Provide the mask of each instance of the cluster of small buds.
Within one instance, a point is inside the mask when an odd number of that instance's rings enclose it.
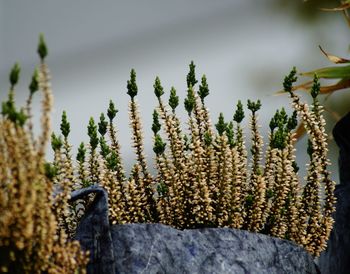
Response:
[[[66,190],[55,194],[54,183],[56,177],[64,179],[67,184],[66,176],[73,180],[73,167],[71,163],[68,143],[55,135],[52,136],[52,144],[55,151],[55,161],[61,165],[52,165],[44,162],[46,146],[50,137],[52,99],[49,72],[44,60],[47,54],[47,49],[42,36],[40,36],[38,51],[41,61],[39,69],[35,72],[29,87],[30,93],[26,107],[17,112],[14,99],[15,87],[19,79],[20,70],[19,65],[15,65],[10,74],[10,85],[9,100],[2,103],[2,115],[0,119],[0,213],[0,251],[1,255],[0,266],[0,273],[86,273],[86,267],[88,260],[88,254],[82,251],[78,242],[68,240],[65,230],[61,228],[61,221],[67,221],[66,216],[62,217],[67,208],[67,202],[72,185],[66,185]],[[38,89],[43,93],[41,123],[42,132],[38,139],[34,139],[31,110],[32,96]],[[64,124],[65,134],[69,129],[69,125]],[[64,155],[60,153],[62,149],[66,151]],[[64,156],[69,160],[64,163]]]
[[[120,147],[116,135],[116,129],[113,120],[118,112],[111,100],[107,113],[108,121],[102,113],[97,127],[91,117],[88,128],[90,157],[85,157],[85,144],[80,145],[77,159],[79,180],[86,185],[97,183],[103,186],[109,194],[110,222],[114,224],[121,224],[133,222],[158,222],[181,229],[203,227],[229,227],[259,232],[293,241],[303,246],[311,253],[318,256],[320,251],[324,249],[332,224],[331,214],[334,209],[334,184],[327,169],[327,144],[321,107],[317,101],[317,90],[319,86],[316,79],[312,92],[314,100],[312,109],[300,101],[299,97],[291,91],[293,83],[296,79],[294,69],[284,82],[284,89],[291,94],[294,111],[289,117],[284,109],[277,111],[270,123],[270,132],[265,155],[263,155],[263,140],[259,131],[258,114],[261,104],[259,100],[255,102],[248,100],[247,107],[251,114],[250,119],[251,140],[249,147],[252,156],[249,162],[242,121],[245,117],[243,105],[240,100],[232,119],[227,121],[221,113],[216,124],[212,125],[204,99],[210,94],[206,76],[202,76],[199,86],[195,73],[195,64],[191,62],[187,80],[187,95],[184,101],[184,107],[188,115],[187,131],[184,130],[176,113],[179,101],[175,88],[171,88],[168,103],[163,100],[166,92],[157,76],[153,85],[158,104],[153,113],[153,122],[152,126],[155,158],[156,175],[152,175],[148,170],[144,149],[141,121],[136,100],[138,89],[136,82],[136,73],[132,69],[127,86],[127,93],[130,97],[129,113],[133,144],[137,161],[133,166],[129,178],[125,175],[120,154]],[[310,160],[307,183],[304,188],[298,175],[298,167],[295,160],[295,135],[293,131],[297,125],[297,114],[301,118],[310,136]],[[324,186],[326,201],[322,209],[318,194],[322,182]]]

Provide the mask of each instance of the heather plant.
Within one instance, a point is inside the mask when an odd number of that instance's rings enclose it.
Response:
[[[87,254],[81,250],[78,241],[69,241],[63,225],[66,220],[67,204],[74,176],[69,154],[69,146],[66,139],[52,139],[56,150],[63,149],[63,156],[57,153],[57,157],[64,157],[65,166],[55,166],[45,163],[45,150],[50,138],[50,130],[52,99],[50,76],[45,60],[47,48],[41,36],[38,51],[41,61],[39,68],[35,71],[29,88],[30,94],[25,108],[17,109],[15,102],[15,88],[20,76],[20,65],[15,64],[10,74],[10,87],[8,99],[2,103],[2,108],[0,120],[0,255],[0,273],[86,273]],[[41,133],[38,138],[34,138],[32,122],[31,105],[33,95],[39,91],[43,93],[41,123]],[[57,190],[54,196],[54,184],[58,181],[62,189]],[[64,134],[67,128],[63,126]],[[67,172],[67,177],[61,174]]]
[[[318,256],[325,248],[333,223],[332,214],[335,202],[334,193],[334,184],[327,168],[329,164],[327,157],[327,137],[322,109],[316,97],[321,89],[316,75],[311,90],[313,101],[311,106],[303,103],[293,91],[293,84],[296,80],[296,69],[292,70],[283,83],[284,91],[290,95],[294,112],[289,116],[284,109],[277,110],[269,125],[269,134],[266,149],[264,154],[258,114],[262,102],[248,100],[246,113],[240,100],[232,118],[227,120],[221,113],[217,122],[213,124],[204,100],[209,94],[207,78],[203,75],[199,84],[195,74],[195,64],[191,62],[187,80],[187,95],[184,101],[184,107],[188,115],[187,124],[183,127],[177,113],[180,100],[174,87],[171,88],[168,102],[165,98],[165,92],[158,77],[154,81],[154,93],[157,99],[157,105],[152,115],[153,148],[155,159],[156,174],[150,174],[145,158],[143,134],[137,100],[138,90],[135,71],[131,70],[130,78],[127,82],[127,93],[130,97],[129,112],[133,146],[137,159],[128,177],[124,172],[117,134],[117,128],[114,121],[118,111],[111,100],[106,115],[101,113],[98,124],[92,117],[88,124],[89,143],[79,145],[76,165],[72,165],[71,157],[63,145],[56,146],[54,166],[73,182],[80,186],[99,184],[107,190],[109,197],[109,216],[111,224],[119,224],[143,222],[158,222],[180,229],[187,229],[203,227],[227,227],[252,231],[290,240],[302,246],[312,254]],[[295,129],[298,117],[302,121],[309,136],[309,148],[310,162],[307,166],[307,177],[304,185],[298,175],[299,168],[295,160]],[[245,132],[241,121],[249,115],[251,141],[246,141]],[[56,176],[57,183],[66,185],[68,181]],[[66,141],[66,132],[61,125],[62,134]],[[62,117],[62,124],[66,123],[65,112]],[[72,166],[76,166],[75,172],[71,172]],[[88,200],[82,204],[88,207]],[[247,158],[249,148],[251,157]],[[54,140],[62,138],[55,136]]]

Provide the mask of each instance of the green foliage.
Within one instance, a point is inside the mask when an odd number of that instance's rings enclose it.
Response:
[[[154,92],[157,98],[159,99],[164,93],[163,86],[162,88],[161,83],[159,77],[157,76],[155,80],[155,82],[153,86],[154,88]]]
[[[118,158],[118,157],[115,151],[111,151],[111,152],[106,158],[106,165],[108,169],[114,171],[116,170],[119,163]]]
[[[163,196],[164,196],[168,193],[168,189],[166,185],[165,186],[164,182],[160,182],[157,186],[157,191],[158,195],[162,197]]]
[[[45,174],[48,179],[52,181],[57,175],[58,173],[58,168],[54,165],[50,163],[46,162],[44,165]]]
[[[222,136],[225,131],[226,131],[227,127],[227,123],[225,123],[223,113],[220,113],[219,115],[218,122],[215,126],[217,130],[219,135]]]
[[[80,143],[80,145],[79,145],[77,154],[76,159],[79,163],[84,163],[85,161],[86,149],[84,143],[82,143],[84,142]]]
[[[43,34],[40,34],[39,38],[39,42],[38,46],[37,51],[41,60],[44,60],[48,54],[48,50],[45,42]]]
[[[136,82],[136,73],[134,69],[132,69],[130,73],[130,80],[127,81],[127,93],[131,98],[132,99],[137,95],[138,89]]]
[[[153,119],[152,130],[155,136],[160,130],[161,128],[161,125],[159,121],[159,116],[157,111],[155,110],[154,109],[153,115]]]
[[[206,76],[204,75],[203,74],[201,81],[201,85],[199,85],[199,89],[198,94],[202,102],[203,104],[204,102],[204,98],[208,96],[209,94],[209,88],[207,82]]]
[[[314,75],[313,84],[311,90],[311,94],[312,98],[316,98],[320,92],[320,87],[321,87],[319,82],[319,78],[318,78],[317,74]]]
[[[70,124],[67,119],[67,116],[66,111],[63,111],[62,116],[60,127],[62,135],[66,138],[67,138],[70,132]]]
[[[90,138],[90,145],[92,150],[95,150],[97,148],[99,141],[98,137],[97,136],[97,126],[96,126],[93,118],[91,117],[89,121],[88,128],[88,135]]]
[[[38,73],[38,70],[36,69],[35,69],[32,77],[31,82],[29,86],[30,94],[32,95],[37,91],[39,90]]]
[[[195,100],[194,91],[192,86],[190,86],[187,91],[187,96],[184,102],[184,104],[185,108],[188,113],[189,117],[194,108],[196,103]]]
[[[257,102],[254,102],[250,100],[249,99],[247,105],[249,110],[251,110],[251,111],[254,116],[255,112],[256,112],[261,108],[261,104],[260,100],[257,100]]]
[[[212,143],[213,139],[210,133],[211,132],[206,131],[204,134],[204,142],[206,146],[210,146]]]
[[[108,122],[107,122],[103,113],[101,113],[100,118],[100,120],[98,124],[98,132],[102,135],[100,136],[104,136],[107,132]]]
[[[109,105],[109,107],[107,111],[107,115],[110,121],[111,122],[112,122],[116,115],[118,111],[115,107],[115,106],[112,100],[110,100]]]
[[[240,100],[239,100],[237,104],[237,109],[235,113],[233,118],[237,123],[241,123],[244,118],[244,115],[243,106]]]
[[[294,130],[297,126],[298,124],[297,115],[297,111],[293,111],[293,113],[291,117],[289,117],[287,124],[287,130],[290,131]]]
[[[228,139],[228,142],[231,148],[235,146],[234,133],[234,129],[232,121],[230,122],[229,122],[226,128],[226,135]]]
[[[63,142],[61,136],[56,136],[55,133],[52,133],[51,136],[51,146],[54,152],[58,151],[62,148],[63,144]]]
[[[170,94],[169,102],[168,102],[170,107],[171,107],[173,112],[175,112],[176,107],[179,105],[179,98],[176,94],[176,89],[173,87],[171,87]]]
[[[294,66],[293,68],[289,74],[284,79],[283,85],[285,93],[286,92],[292,93],[293,82],[294,84],[297,80],[296,72],[296,68]]]
[[[164,143],[160,135],[158,134],[156,134],[155,137],[153,151],[157,154],[155,155],[160,155],[164,153],[166,145],[166,143]]]
[[[12,69],[10,75],[9,80],[10,78],[10,83],[12,88],[17,84],[19,79],[20,71],[21,70],[19,64],[17,63],[16,62]]]
[[[103,157],[103,158],[107,158],[108,154],[109,156],[110,150],[109,145],[107,144],[105,139],[102,136],[99,140],[101,150],[100,153]]]
[[[274,133],[272,138],[271,143],[272,148],[277,148],[281,150],[285,148],[287,143],[286,140],[288,134],[284,129],[283,127],[279,127],[275,133]]]
[[[195,67],[196,67],[193,61],[192,60],[189,66],[190,70],[187,76],[187,86],[188,88],[192,87],[196,86],[195,85],[198,81],[196,80],[195,71]]]

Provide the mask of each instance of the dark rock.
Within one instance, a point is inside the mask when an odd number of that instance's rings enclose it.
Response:
[[[302,248],[288,241],[275,238],[260,234],[251,233],[246,231],[226,228],[206,228],[180,231],[164,225],[156,224],[126,224],[112,227],[112,234],[116,264],[116,273],[165,273],[169,274],[190,273],[212,274],[217,273],[251,273],[268,274],[295,273],[299,274],[306,273],[318,273],[312,257]]]
[[[327,248],[321,255],[319,259],[319,266],[322,273],[331,274],[341,274],[350,272],[350,113],[349,113],[341,119],[336,125],[333,131],[333,135],[337,144],[339,147],[339,174],[340,184],[336,186],[335,195],[337,199],[336,210],[334,214],[335,223],[329,239]]]
[[[104,274],[104,273],[113,274],[115,269],[115,258],[113,252],[113,247],[108,218],[108,201],[107,192],[102,188],[98,186],[93,186],[75,191],[71,194],[71,202],[82,198],[94,192],[95,197],[91,205],[86,211],[77,228],[75,239],[79,241],[83,249],[90,251],[90,260],[87,269],[87,273]]]
[[[109,226],[108,221],[107,194],[102,188],[96,186],[73,192],[71,199],[75,200],[91,193],[96,193],[95,200],[79,224],[76,234],[76,238],[85,250],[91,250],[91,260],[88,266],[88,273],[108,274],[115,273],[165,273],[169,274],[192,273],[258,273],[279,274],[286,273],[291,274],[318,273],[312,257],[302,248],[288,241],[239,230],[224,228],[206,228],[182,231],[160,224],[133,224]]]

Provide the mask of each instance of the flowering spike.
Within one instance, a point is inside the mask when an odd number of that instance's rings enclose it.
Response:
[[[207,82],[206,76],[204,75],[203,74],[201,81],[201,85],[199,86],[199,90],[198,94],[201,99],[202,103],[204,102],[204,98],[209,95],[209,88]]]
[[[284,87],[284,91],[291,93],[292,91],[293,83],[297,81],[296,70],[296,69],[294,66],[292,70],[289,74],[289,75],[284,78],[283,87]]]
[[[192,87],[191,85],[188,89],[187,97],[184,102],[185,108],[188,113],[189,117],[190,116],[192,111],[195,106],[195,99],[194,92]]]
[[[79,147],[78,150],[78,152],[76,158],[79,163],[84,163],[85,161],[86,150],[83,142],[82,142]]]
[[[100,122],[98,124],[98,130],[102,137],[103,136],[106,134],[107,130],[108,123],[105,119],[105,117],[103,113],[101,113],[100,118]]]
[[[244,115],[243,106],[240,100],[239,100],[237,104],[237,109],[235,113],[233,119],[238,123],[242,123],[240,122],[244,119]]]
[[[37,91],[39,90],[38,75],[38,71],[39,70],[35,69],[33,74],[31,82],[29,86],[30,94],[32,95]]]
[[[61,149],[63,144],[61,137],[62,136],[56,136],[55,133],[52,133],[51,136],[51,146],[53,150],[53,151],[57,151]]]
[[[196,67],[193,61],[192,60],[189,66],[190,70],[187,76],[187,86],[189,89],[192,85],[193,88],[198,81],[196,80],[195,73],[195,67]]]
[[[18,63],[15,63],[11,70],[9,80],[10,78],[10,83],[12,88],[18,83],[20,72],[21,69]]]
[[[313,84],[311,90],[311,96],[315,99],[318,95],[320,91],[320,84],[319,79],[317,75],[317,74],[314,75]]]
[[[138,89],[136,82],[136,73],[134,69],[132,69],[130,73],[130,80],[127,81],[127,87],[128,91],[127,93],[131,98],[132,99],[137,95]]]
[[[157,76],[155,80],[155,82],[153,86],[154,88],[154,92],[157,98],[159,99],[164,93],[163,86],[162,88],[161,83],[159,77]]]
[[[155,140],[153,150],[156,154],[157,155],[162,155],[160,154],[164,153],[166,144],[163,141],[159,134],[156,134],[155,136]]]
[[[42,61],[43,60],[44,60],[47,55],[48,55],[48,51],[44,38],[43,34],[40,34],[39,38],[39,42],[37,51]]]
[[[107,110],[107,115],[111,122],[114,119],[118,111],[115,107],[115,106],[112,100],[110,100],[109,105],[108,112]]]
[[[218,122],[215,126],[220,136],[222,136],[222,135],[225,131],[227,127],[227,123],[225,123],[223,113],[220,113],[219,117]]]
[[[90,145],[92,150],[96,149],[96,148],[98,144],[98,140],[99,142],[97,135],[97,128],[95,124],[94,119],[91,117],[89,121],[88,128],[88,135],[90,138]]]
[[[169,106],[172,108],[173,112],[174,112],[176,108],[179,104],[179,98],[176,94],[176,89],[173,87],[171,87],[170,94],[169,102]]]
[[[154,134],[154,135],[158,135],[157,134],[161,128],[161,125],[159,121],[159,116],[157,111],[155,110],[154,109],[153,115],[153,119],[152,130]]]
[[[253,114],[259,110],[261,106],[261,104],[260,100],[257,100],[257,102],[253,102],[249,100],[248,101],[247,105],[249,110],[251,110]]]
[[[70,124],[67,119],[66,111],[63,111],[62,115],[62,119],[61,122],[60,127],[62,134],[65,138],[67,138],[70,132]]]

